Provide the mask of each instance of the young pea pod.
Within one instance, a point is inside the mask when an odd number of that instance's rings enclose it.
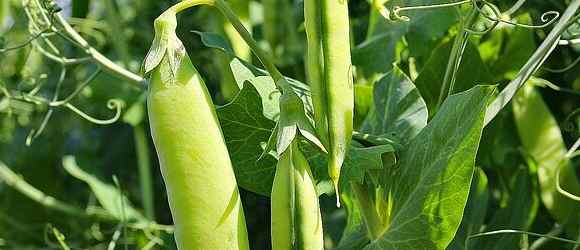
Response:
[[[323,250],[323,231],[320,210],[315,185],[309,165],[305,157],[297,146],[297,140],[282,154],[278,163],[272,189],[271,198],[272,230],[272,246],[273,250],[292,250],[296,249],[307,250]]]
[[[156,38],[144,64],[145,72],[151,75],[148,98],[148,110],[151,131],[159,159],[162,173],[166,186],[169,203],[175,226],[175,237],[178,248],[182,250],[199,249],[249,249],[243,209],[229,156],[211,98],[201,77],[189,58],[175,33],[177,24],[175,13],[168,11],[155,21]]]
[[[329,174],[337,190],[341,167],[344,161],[346,153],[350,144],[353,130],[354,96],[351,62],[348,5],[347,0],[305,0],[305,15],[308,43],[308,63],[310,83],[312,87],[312,95],[315,113],[316,126],[321,138],[328,138],[328,145],[330,156],[328,168]],[[321,52],[323,59],[319,59]],[[322,52],[319,51],[321,43]],[[322,70],[322,78],[320,75]]]

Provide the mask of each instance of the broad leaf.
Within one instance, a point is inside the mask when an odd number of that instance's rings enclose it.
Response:
[[[354,197],[355,197],[350,188],[344,189],[341,195],[341,202],[346,209],[347,215],[347,219],[346,226],[336,249],[334,250],[359,250],[364,248],[368,244],[370,240],[367,235],[367,230],[362,217],[358,203]]]
[[[450,250],[467,250],[465,243],[468,236],[479,232],[481,227],[483,224],[487,210],[489,199],[488,180],[483,170],[477,168],[474,175],[469,195],[468,202],[464,211],[463,219],[457,232],[453,240],[447,249]]]
[[[127,197],[125,197],[117,187],[112,184],[106,183],[94,176],[86,172],[78,166],[74,156],[65,156],[62,161],[64,169],[72,176],[88,184],[97,199],[104,209],[108,211],[112,215],[120,220],[133,221],[146,221],[145,217],[140,212],[135,209]]]
[[[366,133],[384,137],[393,138],[404,144],[409,141],[419,133],[427,124],[428,114],[426,105],[420,94],[411,81],[399,68],[395,67],[392,71],[384,75],[374,86],[374,105],[362,126],[362,131]]]
[[[528,84],[521,89],[516,96],[512,105],[518,133],[525,149],[536,161],[539,169],[538,174],[541,192],[541,197],[544,204],[550,213],[559,223],[564,224],[578,220],[580,208],[578,203],[566,197],[558,192],[556,188],[556,178],[559,178],[561,186],[567,191],[580,196],[580,184],[574,170],[566,156],[566,149],[560,129],[557,122],[539,94],[532,85]],[[560,171],[559,176],[556,175]]]
[[[258,161],[263,150],[262,146],[267,142],[274,126],[274,122],[264,117],[262,105],[259,94],[252,84],[245,84],[241,90],[232,102],[217,109],[218,118],[219,118],[238,184],[245,189],[265,196],[269,196],[275,171],[276,160],[273,156],[267,155]]]
[[[475,163],[475,158],[482,132],[485,110],[493,88],[486,86],[478,86],[470,90],[450,97],[442,105],[441,109],[424,130],[411,141],[407,149],[401,153],[401,158],[391,191],[393,199],[392,218],[387,229],[381,237],[367,246],[365,250],[410,249],[445,249],[453,238],[460,224],[468,196]]]

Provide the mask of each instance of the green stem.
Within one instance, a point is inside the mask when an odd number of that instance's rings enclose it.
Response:
[[[118,220],[107,212],[101,209],[93,209],[89,211],[83,210],[60,201],[53,197],[48,195],[37,189],[28,183],[20,176],[15,173],[7,166],[2,162],[0,162],[0,179],[8,186],[18,191],[25,196],[48,208],[59,211],[64,213],[82,218],[96,219],[113,222]]]
[[[515,78],[501,92],[487,109],[484,121],[484,126],[487,126],[510,101],[521,87],[531,78],[533,74],[537,72],[541,66],[547,59],[552,52],[557,46],[562,34],[568,27],[569,21],[574,19],[576,11],[580,8],[580,0],[573,0],[568,6],[558,22],[539,47],[520,70]]]
[[[382,234],[384,229],[381,223],[381,220],[375,208],[376,208],[373,200],[371,200],[366,188],[362,185],[357,183],[352,182],[351,186],[354,192],[359,205],[364,222],[368,231],[369,236],[371,240],[375,240],[379,238]]]
[[[149,147],[146,134],[142,124],[140,124],[133,127],[134,138],[135,142],[135,147],[137,158],[139,172],[140,186],[142,194],[142,199],[146,217],[153,221],[155,220],[154,201],[154,196],[150,162]]]
[[[54,15],[54,20],[62,27],[62,31],[83,48],[87,54],[93,58],[93,60],[105,70],[112,74],[120,77],[130,82],[131,83],[139,85],[139,87],[145,87],[145,79],[142,77],[116,64],[89,45],[89,43],[77,32],[70,25],[59,12]]]
[[[185,0],[173,6],[172,9],[177,13],[194,6],[203,5],[208,5],[217,8],[228,20],[244,40],[269,73],[274,80],[276,84],[280,84],[282,79],[284,79],[283,75],[278,70],[270,56],[266,52],[262,50],[246,29],[241,21],[223,0]]]
[[[474,6],[471,11],[467,20],[462,20],[460,26],[460,33],[456,36],[451,52],[441,88],[440,93],[436,107],[436,111],[448,96],[452,94],[455,84],[460,63],[466,46],[468,41],[468,34],[467,30],[475,21],[477,17],[477,12]]]

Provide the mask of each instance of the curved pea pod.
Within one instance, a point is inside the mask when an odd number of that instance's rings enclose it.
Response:
[[[568,231],[576,235],[578,229],[575,227],[573,222],[577,222],[579,217],[580,207],[577,202],[558,192],[556,184],[556,178],[559,178],[560,185],[565,189],[575,194],[580,195],[580,183],[570,162],[566,155],[567,152],[562,135],[557,122],[539,93],[532,85],[528,84],[519,90],[512,104],[515,121],[520,139],[525,150],[534,158],[538,165],[538,177],[540,185],[541,199],[544,204],[551,215],[555,218],[558,223],[564,224],[568,224]]]
[[[323,232],[318,197],[309,164],[304,156],[300,151],[296,141],[282,154],[278,163],[272,189],[271,197],[272,235],[272,250],[292,250],[296,249],[307,250],[323,250]]]
[[[328,130],[330,147],[329,151],[330,155],[328,170],[336,189],[338,186],[338,182],[340,175],[340,170],[345,158],[346,153],[350,145],[353,129],[354,94],[351,61],[350,46],[350,34],[348,10],[348,2],[345,0],[321,0],[322,22],[322,44],[324,59],[324,81],[326,92],[327,104],[326,113],[328,121]]]
[[[148,111],[151,131],[167,191],[168,199],[175,226],[175,237],[178,248],[182,250],[199,249],[249,249],[244,215],[231,162],[211,98],[200,75],[190,60],[175,32],[176,25],[175,14],[169,12],[159,17],[155,22],[156,38],[144,65],[146,73],[150,75],[148,99]]]

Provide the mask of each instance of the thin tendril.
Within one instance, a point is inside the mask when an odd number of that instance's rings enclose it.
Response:
[[[114,99],[110,100],[109,100],[107,104],[107,108],[112,110],[115,109],[116,111],[115,115],[111,118],[106,120],[102,119],[95,118],[87,114],[76,107],[70,103],[63,104],[65,105],[63,106],[69,109],[78,115],[82,118],[94,124],[101,125],[109,125],[114,123],[120,119],[121,115],[123,106],[124,106],[122,101]]]
[[[64,99],[59,101],[57,100],[53,100],[52,102],[48,103],[48,105],[54,107],[61,106],[69,102],[84,90],[88,85],[94,81],[98,75],[102,72],[100,68],[99,68],[92,74],[81,84],[68,96]]]
[[[33,129],[32,129],[27,137],[26,142],[26,146],[30,146],[35,139],[41,135],[49,121],[54,111],[53,108],[50,108],[45,115],[41,124],[37,130]],[[62,66],[61,73],[57,82],[53,98],[53,101],[58,100],[58,99],[62,85],[66,77],[67,71],[65,66]]]
[[[571,64],[563,68],[559,69],[543,68],[547,71],[553,73],[563,73],[568,71],[574,68],[579,62],[580,64],[580,57],[576,58]]]
[[[10,51],[15,50],[21,49],[28,46],[35,40],[42,36],[42,35],[44,32],[48,32],[48,30],[46,30],[34,35],[30,37],[24,42],[20,44],[5,48],[0,48],[0,53],[5,53]]]
[[[575,126],[574,121],[572,121],[573,118],[579,116],[580,116],[580,109],[580,108],[579,108],[570,113],[564,120],[562,123],[564,125],[563,128],[565,130],[569,132],[576,132],[574,129]],[[578,122],[580,122],[580,117],[579,118]],[[576,150],[575,148],[574,150]]]
[[[502,234],[521,234],[547,238],[555,240],[572,244],[576,245],[580,245],[580,241],[576,241],[559,237],[554,236],[547,234],[541,234],[530,232],[518,230],[511,230],[509,229],[505,230],[499,230],[481,233],[476,234],[468,236],[466,240],[466,244],[464,245],[468,246],[471,239],[478,238],[486,236]]]
[[[380,12],[384,17],[390,20],[397,20],[408,21],[412,20],[407,16],[399,14],[404,11],[425,10],[444,8],[452,7],[462,5],[471,2],[471,0],[464,0],[464,1],[448,3],[440,4],[429,5],[415,6],[404,7],[396,6],[393,8],[392,15],[395,19],[391,18],[390,13],[386,8],[381,8]]]
[[[580,197],[573,194],[565,190],[560,184],[560,174],[561,170],[563,167],[567,167],[566,160],[570,160],[580,155],[580,151],[576,151],[580,146],[580,139],[578,139],[572,147],[567,153],[565,159],[563,159],[559,162],[556,174],[556,186],[558,193],[559,193],[564,196],[575,201],[580,202]]]

